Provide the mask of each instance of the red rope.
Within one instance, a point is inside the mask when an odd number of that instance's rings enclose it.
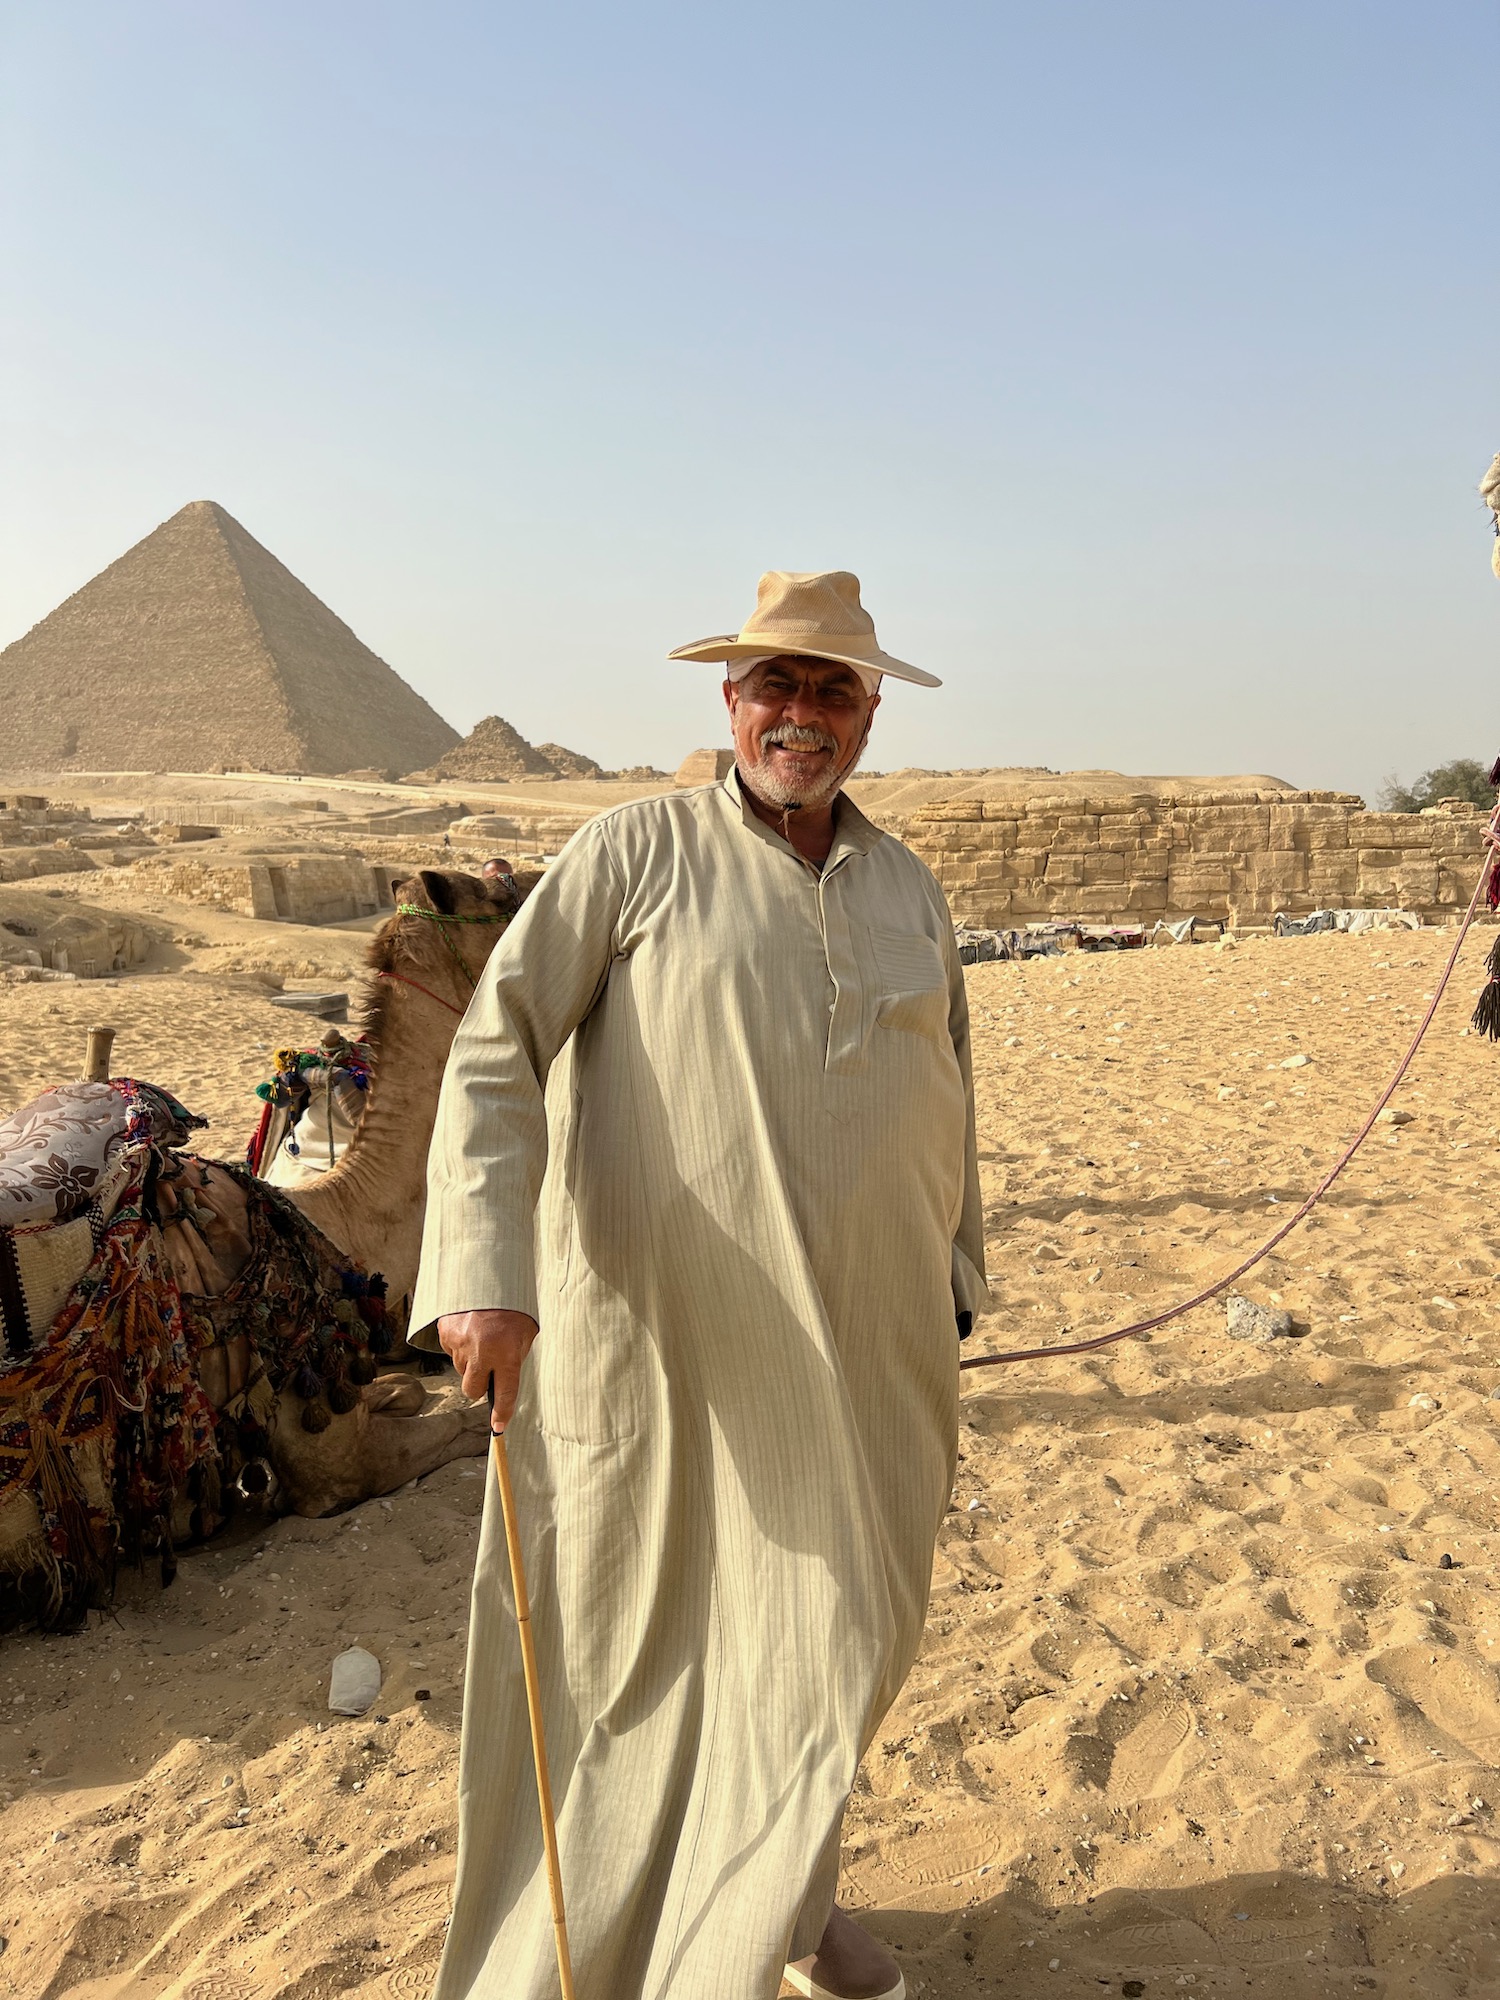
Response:
[[[1286,1221],[1264,1244],[1222,1278],[1188,1299],[1152,1317],[1081,1342],[960,1358],[961,1370],[1086,1353],[1163,1326],[1221,1294],[1269,1255],[1305,1218],[1338,1179],[1371,1132],[1379,1116],[1402,1081],[1436,1013],[1497,862],[1494,850],[1500,839],[1500,806],[1498,802],[1486,830],[1490,846],[1459,932],[1424,1017],[1397,1068],[1360,1129],[1317,1186]]]
[[[247,1150],[247,1162],[252,1173],[259,1173],[272,1114],[272,1105],[267,1101],[263,1105],[258,1125]]]
[[[461,1018],[466,1010],[454,1004],[413,979],[395,972],[379,970],[375,976],[381,979],[403,984],[426,995],[448,1010]]]

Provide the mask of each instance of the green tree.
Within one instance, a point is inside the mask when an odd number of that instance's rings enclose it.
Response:
[[[1459,758],[1424,772],[1409,787],[1401,784],[1394,774],[1387,778],[1378,798],[1379,809],[1388,812],[1416,813],[1446,798],[1457,798],[1489,808],[1494,802],[1494,793],[1489,782],[1487,767],[1472,759]]]

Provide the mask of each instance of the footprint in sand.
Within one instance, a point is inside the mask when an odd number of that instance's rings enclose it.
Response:
[[[451,1883],[439,1882],[399,1894],[386,1904],[390,1920],[407,1924],[415,1932],[427,1924],[447,1916],[452,1897]]]
[[[1112,1965],[1135,1969],[1146,1968],[1210,1966],[1222,1963],[1221,1950],[1208,1932],[1188,1919],[1168,1919],[1158,1922],[1129,1924],[1113,1931],[1107,1930],[1092,1942],[1091,1956],[1103,1962],[1106,1957]]]
[[[1186,1706],[1169,1700],[1145,1715],[1116,1746],[1108,1778],[1108,1790],[1119,1796],[1129,1798],[1155,1798],[1173,1795],[1183,1780],[1185,1760],[1181,1753],[1192,1737],[1192,1715]]]
[[[395,2000],[427,2000],[436,1974],[438,1959],[435,1955],[419,1962],[406,1964],[387,1972],[376,1991]]]
[[[1418,1709],[1429,1724],[1472,1755],[1488,1763],[1500,1762],[1500,1688],[1493,1673],[1458,1656],[1440,1656],[1434,1664],[1427,1649],[1409,1646],[1390,1650],[1367,1661],[1367,1676],[1396,1697]]]
[[[1233,1926],[1233,1936],[1226,1941],[1225,1952],[1234,1962],[1249,1965],[1273,1965],[1312,1959],[1335,1965],[1362,1965],[1368,1962],[1358,1932],[1331,1927],[1326,1921],[1253,1920]]]

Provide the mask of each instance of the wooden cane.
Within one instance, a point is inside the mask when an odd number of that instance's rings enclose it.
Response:
[[[504,1438],[500,1432],[492,1431],[494,1460],[499,1488],[522,1654],[524,1678],[548,1880],[549,1895],[562,2000],[577,2000],[572,1970],[535,1647],[514,1496]],[[489,1377],[490,1410],[494,1408],[494,1376]]]

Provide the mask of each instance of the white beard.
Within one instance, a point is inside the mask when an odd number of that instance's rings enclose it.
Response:
[[[762,802],[781,809],[819,808],[831,802],[858,767],[865,746],[861,742],[847,768],[840,770],[835,762],[816,778],[799,779],[782,776],[768,767],[765,760],[766,740],[762,739],[759,759],[753,764],[740,764],[742,778]],[[797,734],[789,730],[783,733],[795,743]],[[772,731],[767,734],[774,737],[784,732]],[[825,740],[818,747],[829,747]],[[837,757],[836,746],[831,754]]]

